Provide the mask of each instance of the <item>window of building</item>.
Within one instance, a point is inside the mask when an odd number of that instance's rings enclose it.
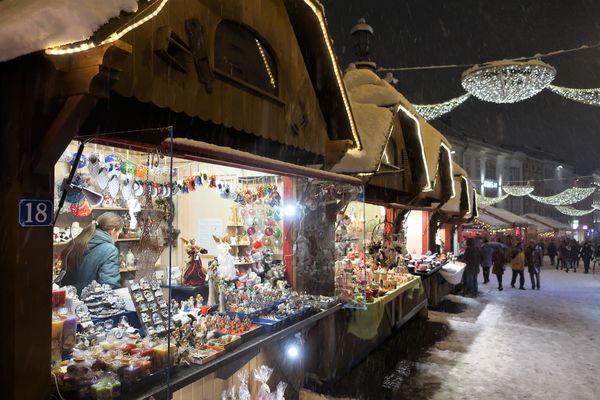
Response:
[[[222,73],[247,83],[272,95],[278,95],[278,72],[274,57],[268,46],[250,30],[241,24],[231,21],[222,21],[217,28],[215,38],[215,68]]]
[[[495,180],[496,178],[496,164],[495,160],[491,159],[487,159],[485,162],[485,175],[484,175],[486,179]]]

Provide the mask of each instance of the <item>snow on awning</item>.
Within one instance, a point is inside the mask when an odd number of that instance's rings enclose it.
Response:
[[[51,47],[64,45],[89,39],[97,29],[106,23],[112,18],[120,15],[121,11],[130,12],[135,12],[138,8],[137,0],[2,0],[0,4],[0,61],[6,61],[27,54]]]
[[[338,174],[331,172],[297,165],[230,148],[194,140],[182,138],[175,138],[173,141],[173,153],[183,158],[187,158],[193,160],[217,163],[223,165],[239,167],[243,166],[249,169],[271,173],[276,173],[284,175],[303,177],[346,183],[363,186],[363,182],[359,179],[346,175]],[[170,148],[170,142],[167,138],[161,145],[165,148]]]
[[[491,206],[486,206],[484,207],[480,207],[481,212],[479,216],[480,220],[482,215],[487,214],[492,216],[497,219],[504,221],[511,225],[531,227],[535,229],[542,230],[539,226],[532,221],[524,218],[513,213],[507,210],[502,209]]]
[[[468,218],[472,213],[472,202],[471,195],[473,188],[472,182],[468,179],[467,174],[461,166],[455,162],[453,162],[453,169],[454,177],[453,181],[455,196],[449,199],[441,208],[442,211],[448,214],[455,215],[465,214],[463,215]]]

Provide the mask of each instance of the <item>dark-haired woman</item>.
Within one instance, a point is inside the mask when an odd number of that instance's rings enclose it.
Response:
[[[120,216],[114,213],[108,212],[99,216],[97,220],[88,225],[78,236],[71,241],[61,254],[63,266],[66,272],[61,284],[75,286],[80,295],[82,289],[95,280],[101,284],[107,284],[114,288],[121,288],[119,268],[119,253],[114,243],[123,229],[123,222]]]

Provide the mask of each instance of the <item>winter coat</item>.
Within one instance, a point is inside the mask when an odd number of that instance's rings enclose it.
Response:
[[[593,253],[593,251],[590,245],[586,245],[582,247],[580,255],[584,261],[588,261],[592,259]]]
[[[110,235],[101,229],[97,229],[94,237],[88,243],[88,250],[85,254],[82,263],[76,268],[68,269],[61,283],[63,285],[71,285],[76,287],[79,294],[81,294],[82,289],[87,286],[94,280],[101,284],[108,284],[113,288],[117,288],[121,287],[120,281],[119,262],[119,253]]]
[[[547,251],[549,256],[551,257],[555,257],[557,253],[557,248],[555,244],[556,243],[551,242],[548,246]]]
[[[543,257],[543,251],[541,246],[537,245],[531,248],[531,251],[529,259],[527,263],[529,273],[535,273],[540,272],[540,268],[542,263]]]
[[[504,256],[500,250],[495,250],[492,255],[492,263],[493,261],[492,273],[498,275],[502,275],[504,271],[504,266],[505,260]]]
[[[514,256],[511,262],[511,269],[515,271],[523,271],[525,266],[525,256],[523,251],[521,250]]]
[[[467,247],[464,254],[464,260],[466,264],[465,271],[472,273],[479,273],[479,266],[481,262],[481,253],[478,247]]]
[[[485,268],[488,268],[492,266],[492,256],[494,249],[490,246],[485,246],[481,247],[481,258],[482,256],[481,262],[481,266]]]

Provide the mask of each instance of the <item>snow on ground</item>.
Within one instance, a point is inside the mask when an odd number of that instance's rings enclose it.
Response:
[[[0,62],[47,48],[72,43],[90,38],[94,32],[111,18],[119,15],[121,11],[131,12],[137,10],[137,0],[1,0],[0,5]]]
[[[504,276],[504,292],[497,291],[495,279],[486,285],[480,284],[481,297],[473,299],[450,295],[437,311],[430,311],[428,321],[413,320],[350,374],[336,385],[331,394],[332,398],[343,396],[362,399],[562,399],[584,400],[600,398],[600,283],[600,275],[584,275],[581,267],[576,274],[556,270],[546,265],[542,271],[540,291],[510,289],[510,273]],[[530,287],[528,275],[525,287]]]

